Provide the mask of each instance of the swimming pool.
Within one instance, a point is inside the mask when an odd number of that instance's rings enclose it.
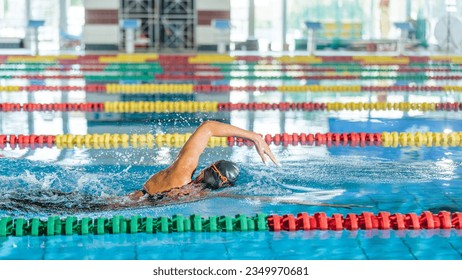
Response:
[[[390,67],[392,78],[362,79],[350,76],[345,79],[296,79],[297,66],[306,73],[332,78],[332,71],[313,71],[296,65],[288,72],[284,69],[246,69],[246,64],[233,62],[235,69],[222,63],[220,71],[229,76],[216,77],[216,68],[178,70],[164,66],[163,82],[173,85],[167,94],[145,94],[142,86],[152,83],[144,73],[125,69],[110,69],[108,76],[119,74],[115,79],[126,86],[122,95],[115,85],[112,93],[84,91],[86,84],[114,82],[98,80],[102,63],[64,69],[54,69],[54,62],[40,70],[41,64],[24,64],[20,70],[7,68],[11,63],[3,65],[1,85],[3,90],[1,103],[155,102],[132,107],[119,103],[109,112],[109,103],[104,104],[105,110],[95,106],[64,112],[34,108],[30,110],[2,112],[1,135],[88,135],[105,134],[154,135],[191,133],[203,120],[219,120],[267,135],[313,133],[380,133],[385,147],[376,141],[360,141],[356,145],[340,139],[329,144],[321,139],[304,146],[291,138],[290,142],[270,145],[283,167],[264,166],[252,147],[219,141],[205,152],[200,161],[201,169],[217,159],[229,159],[239,163],[242,170],[237,186],[229,190],[233,194],[249,196],[271,196],[277,199],[295,199],[315,203],[352,204],[352,208],[295,205],[246,199],[214,198],[186,204],[105,211],[82,210],[76,213],[74,209],[83,208],[90,194],[95,203],[104,203],[105,197],[122,196],[139,188],[151,174],[168,166],[179,150],[178,144],[149,145],[149,140],[120,142],[117,149],[111,141],[107,148],[96,140],[79,148],[75,138],[70,139],[72,148],[59,148],[55,138],[52,147],[5,147],[1,154],[5,168],[2,173],[0,216],[26,220],[38,218],[46,224],[50,216],[103,219],[107,227],[113,216],[166,217],[198,215],[206,220],[210,217],[255,217],[259,213],[265,216],[304,213],[324,213],[329,217],[337,213],[344,216],[366,212],[413,213],[448,211],[452,213],[459,212],[461,204],[460,175],[462,167],[460,146],[449,139],[420,143],[416,132],[443,132],[447,135],[461,131],[460,113],[447,105],[443,111],[438,105],[416,107],[410,111],[403,102],[453,104],[460,101],[458,64],[444,65],[428,63],[434,72],[447,78],[436,80],[427,77],[435,74],[428,69],[406,79],[396,78],[408,66]],[[371,230],[245,231],[239,230],[211,232],[136,233],[40,236],[2,236],[0,259],[462,259],[461,230],[453,229],[395,230]],[[322,104],[330,110],[300,110],[283,109],[259,110],[232,110],[224,105],[228,103],[303,103]],[[342,110],[338,102],[386,102],[399,103],[396,110],[365,110]],[[155,101],[213,102],[199,105],[193,113],[171,105],[156,107]],[[371,66],[360,73],[364,76],[391,75],[384,69]],[[331,65],[341,72],[357,73],[358,65],[344,61],[345,65]],[[383,132],[409,132],[397,140],[385,140]],[[184,71],[198,75],[211,75],[189,83]],[[171,81],[166,73],[183,76],[181,81]],[[204,92],[184,95],[184,90],[196,92],[199,85]],[[73,193],[64,197],[56,195],[55,190]],[[81,75],[72,79],[56,75]],[[203,87],[208,85],[215,87],[211,93]],[[32,75],[55,75],[48,79]],[[82,77],[81,73],[93,74],[90,78]],[[62,91],[71,85],[76,90]],[[439,141],[450,145],[434,146]],[[12,86],[29,87],[23,91]],[[186,84],[195,84],[196,88],[188,88]],[[59,65],[70,65],[63,60]],[[59,87],[44,89],[39,86]],[[154,88],[159,92],[167,88]],[[360,105],[350,104],[353,109]]]

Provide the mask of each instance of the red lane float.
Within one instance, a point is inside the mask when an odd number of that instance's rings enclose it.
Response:
[[[301,133],[299,134],[295,133],[291,134],[285,133],[272,135],[268,134],[262,136],[267,144],[281,145],[285,146],[292,145],[325,145],[329,147],[332,146],[344,146],[348,145],[353,146],[359,146],[363,147],[367,145],[375,145],[380,146],[382,141],[381,133],[367,133],[363,132],[357,133],[353,132],[349,133],[336,133],[329,132],[325,133]],[[252,142],[248,143],[244,139],[237,137],[228,137],[228,145],[233,146],[252,145]]]
[[[51,103],[47,104],[35,103],[27,103],[23,104],[15,103],[0,103],[0,111],[6,112],[15,111],[24,111],[28,112],[39,111],[71,111],[94,112],[99,112],[104,111],[104,103],[101,102],[95,103]]]
[[[360,214],[356,214],[352,213],[344,215],[340,214],[333,214],[330,218],[323,212],[318,212],[311,216],[307,212],[300,213],[295,216],[291,214],[280,216],[275,214],[268,216],[267,220],[269,229],[273,231],[320,230],[332,230],[336,231],[347,230],[353,231],[358,230],[371,230],[375,229],[382,230],[410,230],[433,229],[462,229],[462,212],[451,213],[446,211],[442,211],[437,214],[427,211],[422,212],[420,215],[414,213],[404,214],[398,213],[392,214],[384,211],[377,214],[369,212],[364,212]]]
[[[186,75],[188,74],[183,74],[181,75],[176,73],[174,74],[162,73],[164,74],[156,74],[155,77],[156,80],[177,80],[198,81],[205,80],[203,81],[216,80],[222,80],[224,79],[224,75],[217,74],[215,75],[196,75],[192,74]]]
[[[278,87],[266,87],[244,86],[238,86],[220,85],[216,86],[212,85],[194,85],[193,90],[196,92],[218,92],[241,91],[278,91]],[[404,91],[408,92],[409,91],[415,92],[420,91],[445,91],[445,88],[442,86],[410,86],[360,86],[359,92],[379,92],[386,91],[391,92]],[[310,91],[309,89],[306,91]]]
[[[31,92],[42,91],[79,91],[94,92],[98,92],[105,93],[106,91],[106,85],[104,84],[89,84],[85,86],[48,86],[38,85],[20,86],[19,89],[21,91],[27,91]]]
[[[13,149],[19,147],[20,149],[29,148],[33,149],[38,148],[45,148],[43,147],[51,148],[54,146],[55,140],[55,136],[51,135],[34,135],[36,134],[29,135],[25,135],[19,134],[21,135],[0,135],[0,149],[4,149],[7,144]]]

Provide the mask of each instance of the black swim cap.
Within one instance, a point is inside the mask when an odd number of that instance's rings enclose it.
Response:
[[[233,162],[224,160],[221,160],[214,163],[208,167],[204,170],[204,182],[206,186],[212,189],[217,189],[222,187],[226,187],[234,185],[240,172],[238,165]]]

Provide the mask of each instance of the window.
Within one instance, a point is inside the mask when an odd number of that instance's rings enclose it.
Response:
[[[246,41],[248,37],[249,19],[249,0],[230,0],[231,8],[231,38],[230,38],[232,42],[241,42]]]
[[[26,15],[24,11],[26,10],[25,0],[4,0],[0,2],[0,18],[3,20],[0,20],[0,37],[25,38],[26,22]]]

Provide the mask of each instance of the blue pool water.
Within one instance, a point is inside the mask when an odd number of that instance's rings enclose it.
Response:
[[[335,213],[352,213],[388,211],[404,213],[447,210],[453,212],[462,210],[462,152],[460,148],[414,148],[295,146],[282,147],[271,146],[282,167],[264,166],[253,148],[245,147],[208,148],[201,158],[198,170],[219,159],[229,159],[238,163],[242,170],[237,186],[227,190],[232,193],[253,196],[271,196],[277,198],[294,198],[314,203],[353,204],[351,209],[331,207],[293,205],[253,201],[247,199],[213,198],[191,203],[158,207],[144,207],[107,211],[83,210],[75,212],[76,207],[87,202],[90,195],[93,203],[103,203],[109,197],[120,197],[140,188],[146,179],[172,162],[179,149],[166,147],[114,149],[80,149],[64,150],[43,148],[35,150],[7,149],[0,151],[3,170],[0,174],[0,216],[45,218],[51,215],[86,217],[110,217],[117,215],[165,216],[198,214],[205,216],[266,213],[285,214],[325,212],[329,216]],[[0,239],[0,259],[406,259],[462,259],[462,230],[382,231],[366,231],[261,232],[144,234],[124,234],[97,236],[13,237]],[[191,133],[203,120],[218,120],[261,133],[368,132],[397,131],[401,132],[424,131],[462,131],[460,112],[268,112],[240,112],[188,114],[117,114],[95,113],[1,113],[2,123],[1,134],[120,133]],[[193,100],[210,100],[240,102],[320,101],[376,101],[379,95],[385,95],[388,101],[425,100],[435,102],[460,101],[460,95],[443,93],[330,93],[324,94],[298,93],[253,93],[234,92],[222,94],[197,94]],[[97,101],[116,97],[83,93],[1,93],[2,102],[59,102],[66,99],[70,102]],[[25,200],[45,202],[48,206],[40,208],[32,204],[14,202]],[[52,195],[54,190],[73,193],[65,199]],[[144,100],[146,96],[116,96],[117,99]]]

